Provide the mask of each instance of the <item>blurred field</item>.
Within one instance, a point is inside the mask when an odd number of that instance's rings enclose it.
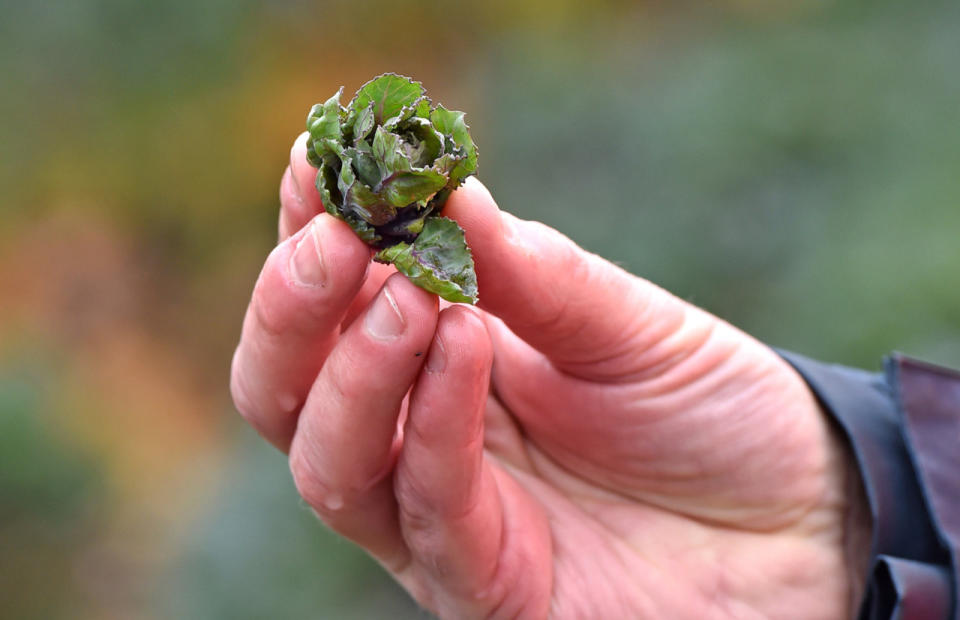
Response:
[[[960,5],[954,2],[728,2],[724,7],[609,2],[455,3],[186,1],[69,0],[53,4],[0,1],[0,431],[0,614],[10,618],[327,618],[424,617],[366,557],[321,529],[296,497],[283,461],[232,414],[226,376],[242,313],[261,262],[274,242],[279,176],[309,106],[345,84],[348,93],[383,70],[416,76],[438,102],[466,111],[480,150],[480,175],[506,210],[553,225],[589,248],[718,314],[772,344],[833,361],[877,368],[882,355],[896,349],[938,362],[960,366]]]

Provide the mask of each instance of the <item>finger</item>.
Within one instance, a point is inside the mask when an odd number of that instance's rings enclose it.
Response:
[[[341,329],[346,330],[354,321],[367,307],[373,299],[379,292],[383,284],[391,274],[396,273],[396,269],[391,265],[373,262],[370,267],[366,280],[360,291],[354,299],[344,318]]]
[[[414,286],[402,276],[394,275],[388,279],[371,305],[343,335],[324,365],[303,408],[290,453],[290,466],[299,492],[331,528],[364,547],[392,568],[402,559],[403,547],[396,520],[396,507],[390,479],[394,460],[393,449],[401,404],[419,370],[435,329],[437,313],[437,298]]]
[[[306,158],[306,143],[309,133],[303,132],[295,141],[290,152],[290,161],[281,181],[280,191],[281,207],[279,222],[279,236],[281,241],[300,229],[316,215],[324,211],[321,199],[315,188],[316,169],[311,166]]]
[[[499,478],[505,477],[484,456],[484,415],[492,356],[492,348],[482,322],[474,313],[459,305],[443,310],[425,366],[412,393],[403,447],[394,477],[402,532],[417,568],[423,575],[420,586],[433,609],[443,617],[485,615],[492,609],[510,609],[509,594],[516,583],[510,567],[532,566],[530,544],[539,549],[549,546],[549,536],[542,537],[541,520],[524,500],[520,489]],[[505,511],[513,507],[512,520],[527,525],[523,543],[513,538],[506,544]],[[501,497],[501,486],[507,487],[507,498]],[[549,587],[537,589],[548,593]]]
[[[294,236],[277,246],[268,258],[257,282],[244,321],[240,342],[234,356],[231,372],[231,390],[237,409],[252,426],[281,450],[287,449],[295,427],[297,414],[328,352],[336,341],[339,323],[361,285],[369,260],[369,250],[344,223],[322,214]]]
[[[398,271],[393,265],[374,262],[371,266],[366,280],[361,290],[355,298],[344,318],[341,328],[345,330],[362,312],[378,292],[383,283],[389,277]],[[440,298],[440,308],[448,307],[453,304]]]
[[[572,374],[593,379],[617,379],[661,363],[675,353],[674,348],[658,349],[654,347],[691,318],[706,331],[713,318],[701,311],[695,316],[696,309],[659,288],[580,248],[566,237],[543,224],[521,220],[500,211],[489,193],[480,182],[471,177],[466,184],[451,195],[443,214],[458,221],[464,229],[476,263],[481,307],[498,316],[519,336],[549,357],[554,364]]]

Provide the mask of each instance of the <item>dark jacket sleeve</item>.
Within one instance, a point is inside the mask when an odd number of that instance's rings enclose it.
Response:
[[[957,598],[960,586],[960,373],[896,355],[887,360],[884,374],[876,374],[818,362],[781,350],[780,354],[797,369],[842,432],[859,466],[873,524],[871,555],[864,596],[859,615],[859,620],[960,620]]]

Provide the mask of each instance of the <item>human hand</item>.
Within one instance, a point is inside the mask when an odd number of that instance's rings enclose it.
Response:
[[[587,252],[546,226],[503,214],[480,183],[473,180],[452,195],[443,213],[462,225],[476,261],[481,310],[447,306],[382,265],[369,265],[370,250],[341,222],[323,214],[300,136],[281,184],[280,243],[268,258],[253,294],[232,368],[231,388],[238,410],[261,434],[288,454],[297,490],[329,527],[367,549],[422,605],[443,617],[670,618],[837,618],[848,614],[850,591],[843,550],[849,466],[820,409],[798,375],[771,350],[730,325]]]

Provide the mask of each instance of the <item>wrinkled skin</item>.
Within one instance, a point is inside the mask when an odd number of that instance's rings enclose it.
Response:
[[[328,526],[365,548],[425,607],[446,618],[841,618],[848,614],[852,587],[843,556],[851,472],[845,455],[804,382],[772,350],[723,321],[579,248],[556,231],[501,213],[484,187],[474,179],[453,194],[444,213],[462,225],[476,260],[481,310],[455,306],[440,309],[436,299],[382,265],[369,266],[370,251],[344,224],[323,213],[300,136],[281,184],[280,243],[267,260],[252,297],[232,369],[232,390],[239,412],[267,439],[288,453],[296,488]]]

